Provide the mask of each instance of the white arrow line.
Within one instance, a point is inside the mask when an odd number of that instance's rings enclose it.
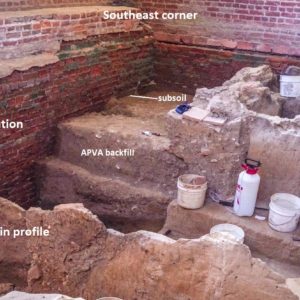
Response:
[[[157,98],[153,97],[144,96],[134,95],[130,95],[130,97],[139,98],[149,99],[153,99],[157,100],[159,98],[155,97]]]

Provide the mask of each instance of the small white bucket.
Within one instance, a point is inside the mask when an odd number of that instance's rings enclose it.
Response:
[[[218,232],[227,233],[233,236],[237,242],[241,243],[241,245],[244,241],[245,234],[242,228],[233,224],[225,223],[224,224],[220,224],[216,225],[211,228],[210,233],[211,234]]]
[[[180,176],[177,183],[178,191],[177,201],[179,205],[185,208],[190,209],[196,209],[201,208],[204,204],[207,187],[207,182],[206,177],[198,175],[190,174],[186,174]]]
[[[280,77],[280,92],[281,96],[286,97],[299,97],[300,95],[300,76],[282,75]]]
[[[300,213],[300,198],[294,195],[286,193],[277,193],[271,196],[271,201],[268,208],[270,208],[268,221],[271,228],[277,231],[284,232],[290,232],[294,231],[297,227],[299,221]]]

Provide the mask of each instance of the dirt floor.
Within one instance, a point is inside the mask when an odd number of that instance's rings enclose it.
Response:
[[[145,98],[142,97],[158,98],[156,97],[169,95],[172,96],[180,96],[183,94],[168,90],[153,90],[142,95],[138,98],[139,95],[135,95],[123,97],[118,99],[114,98],[107,104],[103,113],[104,114],[121,114],[127,116],[134,117],[138,117],[142,119],[154,118],[162,121],[158,124],[164,128],[165,126],[165,117],[167,112],[183,102],[172,101],[166,102]],[[193,95],[184,94],[187,98],[187,102],[191,102],[193,98]]]

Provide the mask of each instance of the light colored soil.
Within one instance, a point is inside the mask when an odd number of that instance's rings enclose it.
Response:
[[[91,113],[83,116],[79,118],[75,118],[68,121],[64,122],[64,125],[80,130],[88,130],[96,134],[101,135],[101,133],[106,132],[112,134],[117,134],[124,137],[138,137],[142,135],[142,131],[149,131],[159,133],[163,136],[166,135],[165,129],[164,122],[157,122],[152,119],[154,118],[145,119],[141,119],[120,115],[102,115],[98,113]],[[162,143],[161,138],[159,143]]]
[[[169,110],[176,108],[180,103],[176,102],[158,102],[160,101],[141,98],[134,98],[129,96],[118,99],[112,98],[102,113],[92,113],[71,119],[62,124],[80,130],[87,130],[96,134],[100,137],[103,132],[114,134],[128,138],[128,143],[130,138],[138,139],[141,144],[145,143],[150,141],[153,149],[165,149],[169,144],[166,131],[166,116]],[[144,95],[148,97],[157,97],[161,95],[180,95],[182,94],[169,91],[154,91]],[[142,134],[143,131],[148,131],[159,134],[161,136],[152,135],[150,138]],[[189,101],[193,96],[188,95]]]
[[[130,96],[127,96],[119,99],[112,98],[110,102],[106,105],[106,109],[105,114],[120,114],[133,117],[138,117],[144,119],[148,119],[152,118],[159,119],[163,119],[168,111],[172,109],[176,108],[177,105],[182,104],[182,102],[173,101],[167,102],[161,102],[157,100],[147,99],[141,98],[143,97],[138,98]],[[175,92],[164,90],[159,90],[146,93],[144,96],[149,97],[157,98],[160,96],[166,96],[167,94],[171,96],[179,96],[183,94]],[[192,101],[193,96],[191,95],[187,95],[188,102]]]

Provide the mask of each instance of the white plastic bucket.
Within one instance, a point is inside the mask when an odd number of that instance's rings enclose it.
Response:
[[[282,75],[280,77],[280,92],[281,96],[286,97],[299,97],[300,95],[300,76]]]
[[[207,187],[207,182],[206,177],[198,175],[190,174],[186,174],[180,176],[177,183],[178,191],[177,201],[179,205],[185,208],[190,209],[196,209],[201,208],[204,204]]]
[[[271,201],[268,208],[270,208],[268,221],[271,228],[277,231],[284,232],[290,232],[294,231],[297,227],[299,221],[300,213],[300,198],[294,195],[286,193],[277,193],[271,196]]]
[[[242,228],[236,225],[227,223],[223,223],[225,224],[220,224],[216,225],[211,228],[210,233],[211,234],[218,232],[222,232],[227,233],[233,236],[237,242],[241,243],[241,245],[244,241],[245,234]]]

